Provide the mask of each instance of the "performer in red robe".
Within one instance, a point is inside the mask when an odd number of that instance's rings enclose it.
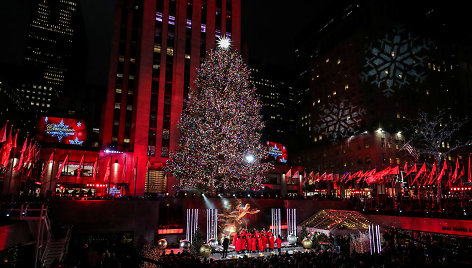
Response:
[[[236,242],[238,241],[236,241],[238,237],[238,233],[236,233],[233,237],[232,245],[235,246],[236,246]]]
[[[257,239],[254,235],[252,238],[252,250],[254,253],[257,249]]]
[[[263,251],[266,251],[268,242],[268,239],[266,234],[264,234],[263,233],[262,238]]]
[[[275,243],[274,239],[275,239],[272,233],[271,234],[269,238],[269,248],[271,253],[274,248],[274,241]]]
[[[236,253],[239,253],[241,251],[241,247],[242,239],[238,237],[240,236],[236,235],[235,234],[236,239],[234,240],[236,240],[235,245],[235,249]]]
[[[281,250],[282,240],[280,236],[281,235],[279,235],[276,240],[278,251],[279,254],[281,254]]]
[[[248,244],[247,246],[248,252],[252,251],[252,244],[251,235],[249,234],[248,233],[246,237],[247,237]]]
[[[247,241],[246,241],[245,237],[241,237],[241,249],[243,252],[244,253],[246,249],[246,245]]]
[[[261,252],[265,251],[264,250],[263,244],[263,240],[260,234],[257,239],[258,245],[258,250]]]

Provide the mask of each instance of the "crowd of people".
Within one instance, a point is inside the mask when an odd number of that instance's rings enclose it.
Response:
[[[261,257],[249,258],[246,256],[242,258],[216,261],[212,259],[202,259],[185,252],[180,254],[173,254],[164,256],[156,267],[212,267],[216,268],[237,267],[253,267],[257,268],[288,267],[337,267],[341,268],[346,267],[426,267],[449,266],[454,264],[466,266],[471,264],[459,261],[444,253],[434,255],[417,246],[409,246],[409,247],[394,249],[386,249],[381,254],[371,255],[369,253],[363,254],[344,252],[326,251],[320,250],[316,251],[300,252],[292,254],[282,254],[272,255],[268,257]]]
[[[271,231],[267,231],[263,229],[259,231],[255,230],[249,231],[247,229],[243,229],[235,235],[234,235],[233,239],[232,244],[235,248],[236,253],[244,253],[248,252],[255,253],[269,251],[273,251],[276,243],[279,253],[280,251],[282,242],[282,238],[280,236],[276,237]]]

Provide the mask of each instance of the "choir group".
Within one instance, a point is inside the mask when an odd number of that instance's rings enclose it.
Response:
[[[276,237],[274,235],[270,230],[267,233],[265,229],[261,231],[254,230],[250,232],[243,228],[240,232],[234,235],[232,243],[237,253],[243,253],[250,252],[254,253],[258,252],[271,251],[273,250],[276,243],[279,253],[281,248],[282,243],[282,239],[280,236]]]

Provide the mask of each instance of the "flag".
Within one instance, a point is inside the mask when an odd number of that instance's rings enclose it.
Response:
[[[331,173],[327,175],[327,179],[328,181],[332,181],[333,179],[333,173]]]
[[[93,171],[92,178],[95,182],[96,178],[96,176],[98,164],[98,156],[96,160],[94,163],[92,173]]]
[[[395,166],[397,167],[390,169],[389,173],[386,175],[398,175],[399,173],[399,166]]]
[[[407,175],[408,171],[408,162],[405,162],[404,167],[404,171]]]
[[[461,170],[460,174],[459,174],[458,178],[462,178],[464,175],[464,166]]]
[[[7,129],[8,120],[4,127],[0,130],[0,143],[2,143],[6,141]]]
[[[447,169],[446,158],[444,161],[443,168],[442,168],[440,173],[437,179],[438,183],[438,185],[441,181],[442,176],[446,173],[445,172]]]
[[[25,157],[25,164],[27,164],[31,162],[32,155],[31,153],[33,144],[32,141],[26,150]]]
[[[107,182],[109,179],[111,172],[111,160],[109,157],[108,161],[105,174],[104,177],[103,182]]]
[[[10,155],[12,147],[12,136],[11,138],[12,130],[12,126],[11,128],[5,143],[2,147],[3,152],[2,153],[1,163],[0,164],[4,166],[6,168],[8,165],[10,159]]]
[[[320,180],[320,176],[319,172],[317,172],[314,177],[314,181],[317,182],[321,181]]]
[[[293,175],[292,178],[297,178],[298,180],[299,176],[299,172],[297,169],[296,171]]]
[[[428,178],[425,182],[425,183],[428,182],[426,183],[430,185],[431,184],[432,184],[434,178],[435,178],[434,176],[436,172],[436,166],[434,161],[432,169],[428,177],[426,178]]]
[[[400,151],[404,149],[417,160],[418,159],[418,155],[415,149],[409,144],[411,142],[407,142],[401,149],[398,150]]]
[[[125,155],[124,162],[124,163],[122,175],[122,181],[123,181],[125,180],[127,168],[126,163],[126,157]]]
[[[290,177],[291,179],[291,169],[289,169],[289,170],[285,175],[287,182],[289,179]]]
[[[84,159],[85,155],[84,153],[80,161],[77,175],[77,180],[79,180],[81,175],[81,168],[84,162]]]
[[[18,129],[13,140],[12,147],[15,148],[17,147],[17,143],[18,137],[19,129]]]
[[[412,183],[412,185],[414,184],[416,180],[420,177],[420,175],[426,172],[426,163],[423,164],[423,165],[417,173]]]
[[[453,183],[457,180],[459,167],[459,158],[457,157],[456,163],[456,167],[454,172],[452,176],[451,182]]]
[[[15,166],[15,171],[17,171],[21,170],[22,166],[23,166],[24,156],[27,149],[27,139],[25,139],[23,146],[21,150],[20,158],[18,163],[16,167]]]
[[[61,177],[62,171],[64,168],[64,167],[68,160],[69,155],[67,155],[64,159],[59,169],[58,170],[57,175],[56,173],[56,178],[59,179]]]
[[[327,175],[325,171],[320,177],[320,181],[325,180],[328,178],[326,177]]]
[[[50,162],[53,161],[54,156],[54,152],[52,152],[49,159],[46,164],[41,174],[40,178],[43,177],[43,176],[45,173]]]
[[[413,172],[417,172],[417,169],[416,162],[413,167],[407,172],[406,176],[407,176],[411,173]]]

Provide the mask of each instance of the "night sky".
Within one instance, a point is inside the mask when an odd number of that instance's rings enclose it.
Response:
[[[242,0],[242,34],[244,48],[248,50],[250,62],[260,65],[272,65],[286,69],[292,69],[294,64],[292,52],[294,47],[293,38],[301,31],[302,26],[314,18],[320,11],[320,1],[302,1],[298,4],[282,4],[269,1]],[[106,85],[107,79],[111,39],[111,33],[113,25],[113,11],[117,0],[80,0],[81,4],[85,37],[84,43],[88,54],[87,61],[87,83],[97,85]],[[31,0],[17,0],[13,1],[0,1],[0,35],[3,39],[0,43],[0,64],[21,65],[24,51],[24,37],[29,21],[31,5]]]

